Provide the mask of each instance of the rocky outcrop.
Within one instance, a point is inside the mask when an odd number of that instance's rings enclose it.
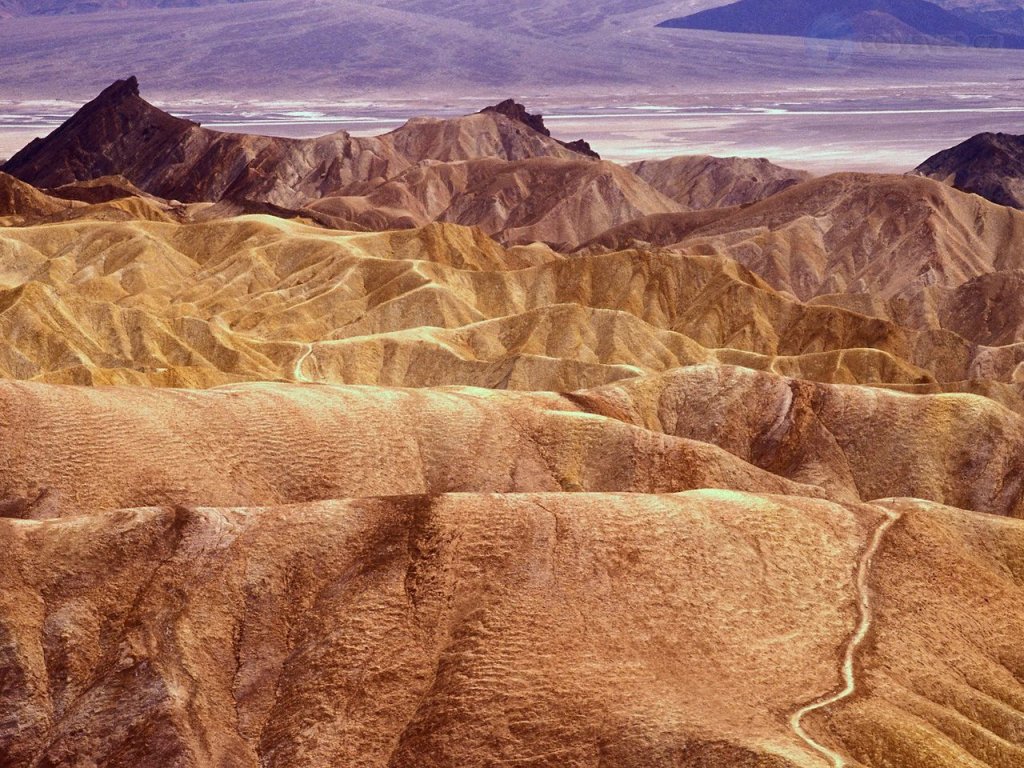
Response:
[[[512,99],[508,99],[500,103],[482,110],[482,114],[497,113],[523,124],[542,135],[550,137],[551,133],[546,126],[542,115],[529,113],[524,105],[517,103]],[[594,151],[589,142],[582,139],[569,142],[559,142],[565,147],[576,153],[595,159],[600,159],[600,155]]]
[[[495,105],[483,109],[481,113],[497,113],[523,124],[535,131],[546,136],[551,135],[544,122],[543,116],[538,114],[530,114],[524,106],[510,98]]]

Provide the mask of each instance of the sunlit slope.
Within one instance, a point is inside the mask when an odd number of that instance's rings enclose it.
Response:
[[[708,487],[864,501],[894,496],[915,497],[997,515],[1024,517],[1024,428],[1020,416],[984,397],[963,394],[916,396],[858,387],[813,384],[738,368],[708,364],[569,394],[500,392],[477,388],[405,389],[268,384],[244,384],[198,392],[137,388],[82,388],[10,382],[0,388],[3,423],[17,439],[4,442],[0,456],[0,490],[9,503],[8,514],[24,517],[82,514],[99,509],[175,504],[242,506],[282,504],[346,497],[457,492],[668,492]]]
[[[0,727],[0,744],[12,764],[61,763],[84,750],[109,765],[301,766],[310,762],[377,766],[531,764],[650,766],[821,768],[835,756],[852,766],[924,768],[1013,766],[1021,755],[1011,736],[1020,726],[1020,612],[1019,525],[915,502],[870,506],[720,491],[697,491],[674,496],[563,494],[410,496],[252,509],[146,508],[47,522],[1,520],[0,613],[4,626],[5,704],[19,725]],[[858,650],[851,694],[801,720],[802,738],[791,724],[796,712],[843,689],[843,660],[858,626],[868,634]],[[871,542],[888,515],[900,516],[869,559]]]
[[[612,249],[634,240],[727,256],[742,262],[774,286],[806,300],[836,294],[849,294],[884,302],[898,299],[908,302],[927,289],[954,288],[982,274],[1019,269],[1024,255],[1020,243],[1024,237],[1024,214],[922,177],[857,174],[837,174],[801,183],[751,205],[722,211],[655,216],[637,221],[604,234],[595,245]]]
[[[504,248],[472,229],[440,224],[402,232],[340,233],[265,215],[187,224],[146,220],[98,221],[85,217],[57,223],[0,230],[0,249],[5,267],[0,286],[0,320],[7,342],[0,351],[0,371],[9,378],[59,382],[207,386],[241,380],[288,380],[409,386],[472,385],[542,390],[568,390],[715,360],[819,381],[976,390],[986,382],[1012,401],[1024,350],[1017,343],[985,348],[943,329],[915,330],[839,307],[801,304],[728,259],[649,249],[566,257],[541,246]]]

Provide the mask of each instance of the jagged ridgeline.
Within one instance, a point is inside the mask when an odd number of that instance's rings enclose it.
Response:
[[[681,156],[623,166],[600,159],[586,141],[554,138],[542,119],[511,99],[462,118],[412,120],[385,136],[286,139],[216,132],[155,108],[131,78],[114,84],[51,135],[29,144],[0,176],[0,766],[300,768],[307,766],[614,766],[618,768],[1005,768],[1024,764],[1024,559],[1024,213],[961,190],[962,177],[936,162],[935,178],[844,173],[818,178],[762,160]],[[977,153],[954,152],[970,173],[988,174]]]

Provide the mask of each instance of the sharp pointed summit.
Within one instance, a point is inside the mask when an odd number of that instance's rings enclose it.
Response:
[[[119,174],[144,180],[143,165],[165,164],[187,140],[190,133],[199,129],[198,124],[169,115],[141,99],[138,80],[134,76],[112,83],[46,138],[35,140],[11,158],[2,170],[38,187],[55,187],[72,182]]]

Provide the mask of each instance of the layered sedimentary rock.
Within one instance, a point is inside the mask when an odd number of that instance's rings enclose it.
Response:
[[[615,226],[649,214],[676,211],[678,206],[622,167],[613,163],[549,158],[534,158],[513,162],[491,159],[439,164],[421,164],[361,195],[329,196],[311,204],[309,209],[374,229],[400,228],[440,221],[479,227],[486,233],[512,245],[542,242],[567,251]]]
[[[225,766],[698,766],[702,768],[1008,768],[1024,761],[1024,611],[1024,308],[1019,297],[1023,215],[926,178],[845,174],[814,180],[755,162],[678,159],[629,169],[588,157],[550,138],[542,121],[514,103],[456,121],[416,120],[386,137],[298,142],[215,133],[151,108],[130,81],[115,86],[56,133],[15,158],[12,169],[48,189],[0,173],[0,767],[147,768]]]
[[[684,253],[712,254],[731,258],[753,270],[776,289],[814,304],[836,306],[918,330],[948,329],[978,344],[999,345],[1014,342],[1019,314],[1012,289],[1024,255],[1024,216],[1019,212],[958,191],[931,179],[857,174],[839,174],[798,184],[751,206],[649,216],[613,228],[584,245],[580,252],[593,253],[639,245],[657,245]]]
[[[1019,244],[1024,226],[1024,214],[957,191],[935,181],[914,177],[862,174],[837,174],[801,183],[754,205],[704,214],[695,228],[692,213],[678,215],[686,225],[680,240],[669,242],[678,232],[654,217],[654,244],[667,245],[681,244],[705,252],[713,251],[742,262],[778,287],[805,299],[830,293],[859,293],[885,299],[909,294],[931,286],[954,287],[983,273],[1016,268],[1023,254]],[[618,231],[619,238],[641,239],[645,233],[643,220]]]
[[[21,221],[41,219],[63,213],[73,207],[71,203],[58,200],[46,194],[32,186],[6,174],[0,173],[0,217],[6,219],[16,217]]]
[[[143,219],[96,221],[83,215],[98,206],[105,218],[131,216],[122,200],[81,209],[79,218],[1,232],[0,249],[7,265],[0,322],[8,341],[0,352],[0,368],[7,377],[70,383],[147,383],[168,386],[207,386],[234,381],[271,379],[408,386],[460,385],[565,391],[691,364],[718,361],[826,382],[978,390],[988,385],[999,400],[1014,407],[1024,349],[1010,334],[1001,346],[981,346],[946,328],[915,329],[833,304],[804,304],[774,289],[751,272],[728,260],[661,250],[636,250],[566,257],[540,245],[503,248],[476,230],[447,225],[387,233],[345,234],[264,215],[189,224],[166,220],[167,212],[142,207]]]

